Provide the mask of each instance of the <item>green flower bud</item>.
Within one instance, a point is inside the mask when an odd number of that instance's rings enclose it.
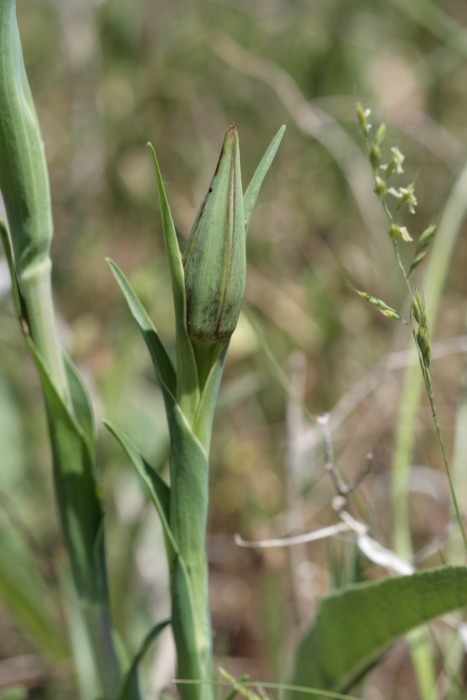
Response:
[[[1,0],[0,5],[0,44],[1,48],[0,75],[0,186],[6,209],[17,268],[20,275],[28,267],[48,257],[53,228],[52,223],[48,174],[41,133],[26,74],[17,23],[15,0]]]
[[[207,193],[199,210],[192,229],[184,259],[185,283],[187,306],[187,329],[191,340],[203,343],[218,343],[229,339],[236,327],[244,296],[246,275],[245,226],[238,137],[236,127],[233,123],[227,131],[217,167]]]

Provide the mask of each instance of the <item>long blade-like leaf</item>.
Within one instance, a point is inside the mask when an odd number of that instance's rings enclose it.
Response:
[[[171,278],[176,321],[177,339],[177,398],[184,408],[186,401],[193,414],[198,401],[199,395],[197,376],[197,367],[191,343],[187,333],[186,320],[186,302],[184,272],[182,259],[177,239],[175,228],[163,182],[156,154],[153,146],[149,142],[148,147],[152,156],[156,174],[161,210],[166,250]]]
[[[169,561],[173,558],[178,551],[178,547],[169,524],[170,496],[170,489],[166,483],[148,463],[140,453],[132,441],[116,426],[108,421],[104,421],[105,425],[116,438],[127,454],[137,471],[147,489],[160,518],[167,544],[170,549],[169,553]]]
[[[95,462],[82,429],[63,402],[50,378],[41,358],[32,342],[28,338],[28,345],[41,379],[45,396],[53,455],[54,475],[58,504],[64,537],[70,557],[75,583],[81,598],[90,601],[101,602],[107,599],[107,585],[105,555],[101,536],[104,516],[99,487],[96,478]]]
[[[3,219],[0,219],[0,236],[5,253],[6,260],[8,265],[11,279],[13,298],[19,320],[23,319],[27,321],[27,311],[25,302],[22,294],[15,264],[14,255],[11,242],[6,225]]]
[[[139,686],[139,665],[147,651],[152,643],[160,634],[171,621],[167,620],[156,625],[148,634],[143,641],[139,650],[133,658],[131,665],[124,679],[122,688],[118,696],[118,700],[135,700],[135,698],[139,698],[141,694]]]
[[[66,373],[72,401],[74,415],[81,429],[88,446],[90,456],[94,462],[96,459],[96,431],[93,411],[88,393],[74,365],[65,353],[64,357]]]
[[[9,611],[39,650],[51,659],[62,660],[66,658],[69,652],[66,641],[61,633],[52,613],[52,608],[48,604],[50,600],[50,591],[37,574],[37,562],[27,557],[15,547],[10,546],[9,538],[2,532],[2,545],[0,549],[0,593],[2,600],[8,607]],[[35,566],[36,570],[31,568]]]
[[[245,230],[247,230],[253,209],[263,181],[277,152],[285,131],[285,125],[283,125],[274,137],[260,162],[252,178],[244,195],[244,204]]]
[[[158,332],[128,280],[116,263],[109,259],[107,261],[126,300],[131,313],[136,321],[147,346],[155,369],[156,375],[161,383],[164,394],[169,391],[174,397],[176,392],[176,377],[174,368],[172,362],[160,337]]]
[[[345,692],[364,674],[385,650],[400,637],[415,628],[441,615],[467,605],[467,567],[445,567],[414,574],[360,585],[324,598],[320,606],[316,622],[303,638],[297,651],[294,678],[295,685]],[[288,696],[292,700],[298,700],[303,696],[293,692]]]

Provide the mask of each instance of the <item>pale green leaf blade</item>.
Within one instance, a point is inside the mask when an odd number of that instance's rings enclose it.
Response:
[[[92,460],[96,461],[96,430],[93,411],[90,399],[87,390],[82,381],[82,380],[70,358],[64,352],[64,361],[70,393],[75,417],[83,432],[83,436],[86,440]]]
[[[95,461],[81,427],[63,402],[50,378],[42,360],[33,343],[28,339],[28,346],[40,376],[46,402],[53,456],[54,476],[58,505],[64,538],[70,558],[75,584],[81,598],[92,602],[106,602],[108,597],[106,568],[104,546],[102,534],[104,517],[100,488],[97,481]]]
[[[181,253],[179,247],[174,223],[165,190],[160,169],[155,150],[151,143],[147,143],[152,157],[155,169],[158,189],[165,242],[172,285],[172,289],[175,309],[177,319],[185,316],[184,283],[184,273]]]
[[[132,462],[144,484],[159,515],[168,546],[170,545],[169,560],[178,552],[178,547],[173,536],[169,523],[170,499],[170,488],[165,482],[149,464],[140,453],[132,441],[116,426],[105,420],[104,424],[119,442]]]
[[[164,393],[169,392],[174,396],[176,391],[176,376],[173,364],[161,339],[158,332],[128,280],[116,263],[109,259],[106,259],[122,292],[128,305],[130,311],[138,326],[149,351],[152,360],[156,375],[161,383]]]
[[[274,137],[262,158],[250,182],[244,195],[244,204],[245,230],[247,230],[253,209],[258,195],[264,179],[270,167],[282,140],[286,128],[283,124]]]
[[[0,236],[5,253],[5,256],[9,270],[11,279],[13,298],[18,318],[21,322],[22,318],[27,321],[27,308],[22,294],[15,264],[14,255],[11,242],[4,219],[0,219]]]
[[[199,653],[200,649],[199,636],[203,634],[195,617],[196,604],[193,594],[193,588],[187,566],[182,556],[178,556],[175,562],[172,573],[171,582],[172,608],[172,626],[177,644],[177,675],[181,678],[195,680],[207,680],[206,669],[202,669],[202,660]],[[191,696],[192,700],[204,700],[206,696],[206,688],[201,685],[192,684],[191,688],[192,692]]]
[[[224,345],[219,347],[217,357],[211,361],[209,373],[202,389],[199,405],[194,425],[194,430],[199,438],[203,445],[209,445],[212,431],[212,425],[216,407],[218,394],[221,381],[229,345],[229,340]]]
[[[0,596],[13,618],[25,632],[37,648],[50,659],[63,661],[69,655],[69,648],[54,618],[52,606],[49,605],[50,599],[50,591],[38,574],[37,567],[37,562],[15,547],[11,546],[10,539],[2,533],[2,545],[0,549]]]
[[[197,368],[192,346],[187,332],[186,319],[186,302],[184,269],[174,224],[164,186],[156,154],[152,144],[148,143],[148,147],[152,156],[156,174],[166,250],[172,286],[172,291],[176,321],[177,341],[177,399],[184,405],[186,401],[189,408],[194,410],[198,400],[199,393],[198,389]]]
[[[437,569],[360,585],[331,595],[322,600],[315,623],[302,639],[297,651],[293,683],[297,685],[344,692],[365,673],[384,651],[400,637],[417,627],[437,617],[467,605],[467,567],[445,567]],[[289,697],[293,700],[300,700],[301,694],[292,692]]]
[[[140,648],[133,659],[130,667],[124,679],[122,688],[118,696],[118,700],[135,700],[141,696],[139,684],[139,665],[153,641],[157,638],[170,622],[170,620],[166,620],[156,625],[148,634],[143,641]]]

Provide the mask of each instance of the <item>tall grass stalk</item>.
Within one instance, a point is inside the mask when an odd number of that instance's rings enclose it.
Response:
[[[85,391],[73,367],[63,354],[58,335],[52,296],[50,247],[53,235],[52,217],[48,174],[40,128],[25,70],[17,21],[15,0],[3,0],[0,4],[0,43],[1,49],[0,72],[0,185],[7,213],[9,226],[1,222],[0,231],[10,269],[17,310],[27,345],[36,364],[43,386],[53,459],[55,489],[64,539],[68,551],[84,624],[89,636],[102,689],[106,698],[115,698],[120,682],[120,670],[112,639],[103,531],[103,509],[95,472],[96,452],[92,411]]]
[[[400,209],[407,207],[412,214],[417,204],[413,184],[397,188],[388,186],[392,176],[403,172],[404,157],[396,147],[391,149],[391,158],[387,164],[382,164],[381,145],[385,137],[385,126],[381,125],[374,133],[368,119],[370,111],[365,111],[359,106],[357,111],[361,129],[365,137],[375,180],[375,192],[388,219],[388,233],[392,243],[396,261],[406,285],[410,301],[410,322],[406,323],[398,313],[372,297],[362,294],[384,314],[407,324],[412,330],[419,367],[415,363],[409,366],[402,397],[393,467],[393,498],[394,534],[396,551],[407,560],[412,557],[408,503],[410,464],[414,442],[415,422],[423,385],[428,399],[443,460],[450,487],[453,506],[466,552],[467,548],[467,538],[434,398],[431,370],[431,347],[429,333],[431,322],[436,316],[445,277],[452,250],[465,206],[459,207],[459,182],[453,192],[435,238],[438,244],[434,248],[426,278],[426,295],[429,300],[430,313],[426,311],[424,298],[417,292],[413,292],[410,279],[412,273],[424,259],[435,234],[435,226],[428,227],[418,241],[413,261],[407,270],[404,264],[399,249],[400,243],[409,243],[413,240],[406,227],[398,223]],[[411,651],[422,697],[433,699],[436,686],[436,673],[432,662],[431,643],[426,631],[421,630],[410,634]],[[396,207],[388,205],[388,194],[397,200]],[[460,179],[461,192],[465,188],[464,174]]]

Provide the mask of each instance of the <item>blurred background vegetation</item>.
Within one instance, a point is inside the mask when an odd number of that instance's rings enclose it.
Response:
[[[19,0],[19,18],[31,85],[42,126],[50,171],[56,230],[54,245],[55,293],[65,343],[91,388],[98,420],[107,417],[131,435],[153,465],[164,470],[168,448],[162,401],[145,349],[103,258],[112,257],[130,278],[164,338],[173,339],[173,318],[154,176],[145,143],[150,139],[157,151],[180,239],[185,240],[214,168],[226,128],[232,120],[238,124],[245,184],[278,126],[287,124],[286,137],[263,189],[249,231],[246,312],[233,339],[214,434],[209,554],[212,568],[212,605],[219,662],[234,674],[272,681],[283,680],[297,635],[313,618],[317,600],[335,584],[379,574],[356,555],[350,538],[288,550],[245,550],[234,545],[234,532],[252,540],[316,529],[337,521],[331,506],[333,486],[325,472],[319,434],[288,398],[279,372],[283,372],[312,415],[331,412],[336,460],[347,480],[355,477],[373,452],[372,471],[359,490],[359,511],[383,545],[392,547],[390,474],[403,371],[410,342],[409,331],[378,314],[351,290],[352,284],[404,310],[405,292],[394,263],[355,117],[356,100],[372,108],[372,119],[388,123],[388,145],[399,145],[406,156],[407,181],[415,180],[419,208],[408,224],[415,234],[437,221],[467,154],[467,5],[460,0],[242,0],[33,0]],[[77,698],[66,648],[57,574],[63,555],[51,493],[50,458],[39,386],[11,308],[4,267],[0,267],[0,535],[1,539],[0,698]],[[161,532],[133,471],[110,436],[100,429],[100,463],[107,510],[113,604],[123,649],[134,650],[149,627],[168,612]],[[464,334],[467,245],[463,234],[457,243],[433,336],[450,343],[434,368],[437,401],[449,446],[452,442],[461,389],[465,343],[451,341]],[[411,509],[412,534],[417,548],[442,535],[449,516],[449,496],[427,409],[422,408],[417,430]],[[416,698],[406,648],[398,646],[367,685],[365,698]],[[173,655],[168,634],[147,662],[147,682],[153,694],[173,677]],[[381,370],[388,357],[394,369]]]

